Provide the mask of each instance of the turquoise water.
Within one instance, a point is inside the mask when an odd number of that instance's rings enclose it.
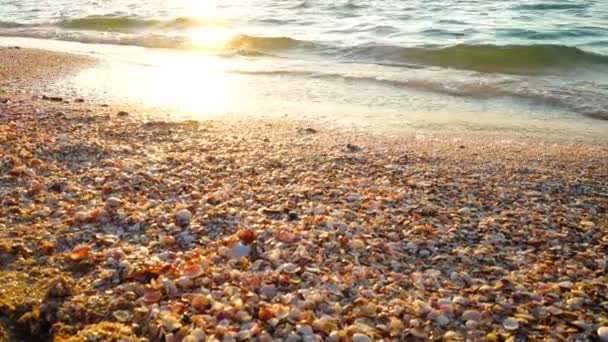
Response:
[[[129,65],[166,66],[164,60],[169,51],[179,58],[205,60],[214,59],[213,70],[239,77],[258,88],[247,97],[283,94],[287,84],[289,93],[281,96],[295,103],[328,103],[361,112],[396,113],[405,110],[429,113],[452,110],[459,113],[504,112],[508,120],[521,116],[549,121],[562,120],[608,120],[608,1],[600,0],[507,1],[503,0],[471,1],[442,0],[378,1],[365,0],[315,1],[285,1],[111,0],[80,1],[62,0],[0,0],[0,37],[24,37],[85,43],[89,46],[74,49],[110,56],[120,55]],[[106,47],[114,45],[127,46],[120,54]],[[107,72],[125,73],[123,69],[115,68]],[[10,38],[0,38],[6,44],[11,44]],[[511,115],[514,110],[522,115]]]

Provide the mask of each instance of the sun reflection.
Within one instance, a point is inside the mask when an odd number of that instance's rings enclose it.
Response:
[[[224,66],[215,59],[203,56],[196,56],[176,59],[157,71],[155,84],[148,89],[150,95],[154,97],[164,99],[168,105],[200,113],[221,113],[227,111],[231,102],[238,98],[239,82],[235,76],[223,72]]]
[[[200,49],[211,50],[222,50],[229,42],[233,35],[231,31],[225,28],[221,27],[205,27],[199,28],[190,31],[188,35],[189,42],[195,47]]]

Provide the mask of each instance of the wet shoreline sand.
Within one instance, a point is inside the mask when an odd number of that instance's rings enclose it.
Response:
[[[77,341],[98,338],[142,340],[301,340],[365,341],[374,340],[543,340],[548,339],[598,340],[598,334],[608,334],[607,321],[608,175],[608,145],[490,137],[384,136],[338,131],[288,121],[232,118],[224,120],[168,122],[151,120],[144,110],[119,108],[68,98],[56,99],[50,94],[29,95],[22,86],[70,70],[62,68],[73,62],[84,67],[90,61],[59,54],[26,50],[0,50],[16,58],[28,54],[33,73],[16,81],[24,64],[4,65],[0,109],[0,242],[0,341],[38,338]],[[39,63],[64,58],[72,60],[59,63]]]

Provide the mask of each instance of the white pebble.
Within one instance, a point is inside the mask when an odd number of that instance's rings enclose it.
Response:
[[[601,341],[606,342],[608,342],[608,326],[606,326],[598,328],[597,333]]]

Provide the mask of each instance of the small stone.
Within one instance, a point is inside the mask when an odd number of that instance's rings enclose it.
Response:
[[[461,296],[457,295],[459,296],[455,296],[452,301],[456,304],[463,305],[463,306],[468,304],[469,302],[469,300],[465,297]]]
[[[411,252],[409,253],[415,254],[417,253],[419,249],[418,245],[415,244],[411,242],[408,242],[406,246],[406,248]]]
[[[297,213],[293,212],[289,212],[288,215],[288,219],[289,221],[293,221],[298,219],[298,217]]]
[[[122,117],[128,116],[129,114],[128,112],[124,111],[119,111],[117,114],[117,116]]]
[[[115,209],[121,206],[122,202],[121,200],[115,197],[111,197],[107,199],[105,203],[107,209]]]
[[[311,326],[307,325],[304,325],[297,328],[298,333],[299,333],[305,336],[310,336],[314,335],[314,332]]]
[[[85,102],[84,99],[80,98],[78,98],[74,100],[74,102],[79,103],[83,103]]]
[[[475,310],[468,310],[464,311],[461,317],[465,322],[468,321],[479,321],[481,318],[481,314],[479,311]]]
[[[269,284],[271,285],[263,285],[260,289],[260,295],[267,298],[271,298],[275,297],[276,293],[277,293],[277,289],[275,285]]]
[[[447,317],[443,315],[438,315],[440,316],[435,317],[435,321],[436,321],[438,325],[442,326],[447,325],[450,321],[451,320]]]
[[[509,317],[503,320],[503,327],[507,330],[509,330],[513,331],[518,329],[519,327],[519,323],[515,318]]]
[[[182,225],[187,225],[189,224],[192,217],[192,213],[189,210],[185,209],[180,209],[175,215],[177,224]]]
[[[463,207],[458,210],[458,213],[462,215],[470,215],[471,213],[471,209],[467,207]]]
[[[371,338],[364,334],[360,333],[355,333],[353,336],[352,341],[355,342],[372,342],[373,340]]]
[[[307,133],[312,134],[317,133],[317,130],[316,130],[312,128],[306,128],[303,130]]]
[[[573,283],[570,281],[563,281],[559,283],[558,286],[563,289],[571,289],[573,287]]]
[[[597,333],[599,337],[602,342],[608,342],[608,326],[604,326],[599,328],[598,327]]]
[[[361,251],[365,249],[366,246],[364,241],[360,239],[355,239],[351,241],[350,246],[353,250]]]

